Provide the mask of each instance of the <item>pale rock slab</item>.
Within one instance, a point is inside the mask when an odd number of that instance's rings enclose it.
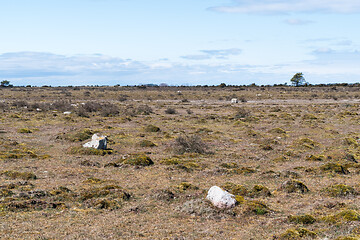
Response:
[[[212,204],[216,207],[223,209],[226,208],[230,208],[234,207],[237,201],[235,200],[235,196],[231,194],[217,186],[214,186],[209,189],[208,194],[206,198],[207,199],[212,202]]]
[[[107,137],[105,136],[99,136],[96,134],[94,134],[91,141],[84,144],[83,143],[83,147],[99,149],[107,149]]]

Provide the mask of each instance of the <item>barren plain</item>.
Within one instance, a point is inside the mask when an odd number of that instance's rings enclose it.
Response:
[[[339,86],[279,87],[122,87],[26,87],[0,88],[0,239],[283,239],[332,239],[343,240],[360,239],[360,110],[360,86]],[[217,209],[204,199],[210,187],[216,185],[235,195],[238,203],[235,208],[224,210]],[[108,137],[108,150],[92,150],[81,147],[95,132]],[[231,98],[237,98],[240,103],[231,103]]]

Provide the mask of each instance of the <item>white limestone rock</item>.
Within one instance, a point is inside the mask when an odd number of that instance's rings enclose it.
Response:
[[[107,137],[105,136],[99,136],[96,134],[94,134],[91,141],[84,144],[83,143],[83,147],[99,149],[107,149]]]
[[[217,186],[214,186],[209,189],[208,194],[206,198],[207,199],[212,202],[212,203],[215,207],[223,209],[226,208],[230,208],[234,207],[237,201],[235,200],[235,196],[231,194]]]

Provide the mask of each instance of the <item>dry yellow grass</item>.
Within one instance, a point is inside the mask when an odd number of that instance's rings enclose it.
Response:
[[[359,238],[360,218],[359,200],[360,148],[359,87],[338,86],[298,88],[290,87],[227,87],[177,88],[173,87],[140,89],[135,87],[25,88],[0,89],[0,101],[5,102],[0,111],[0,238],[9,239],[318,239],[348,237]],[[223,211],[213,208],[205,199],[207,191],[213,185],[242,188],[236,192],[239,203],[234,209]],[[95,131],[109,137],[109,154],[93,154],[86,151],[76,151]],[[176,140],[179,136],[198,136],[209,148],[203,152],[174,152]],[[309,191],[286,191],[281,186],[289,179],[305,184]],[[95,103],[107,107],[107,111],[79,111],[83,103]],[[237,104],[229,103],[232,97],[247,100]],[[176,114],[164,113],[168,109],[176,109]],[[62,113],[68,110],[72,112],[69,116]],[[36,107],[44,108],[37,112]]]

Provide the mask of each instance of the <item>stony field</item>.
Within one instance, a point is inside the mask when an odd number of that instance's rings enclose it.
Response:
[[[146,87],[78,87],[0,88],[0,238],[5,239],[256,239],[329,239],[345,240],[360,239],[360,124],[360,87],[354,86],[292,87]],[[238,203],[234,208],[223,210],[217,209],[205,199],[208,191],[214,184],[235,195]],[[108,136],[108,150],[98,150],[81,147],[95,133]],[[232,98],[238,98],[240,103],[231,103]]]

